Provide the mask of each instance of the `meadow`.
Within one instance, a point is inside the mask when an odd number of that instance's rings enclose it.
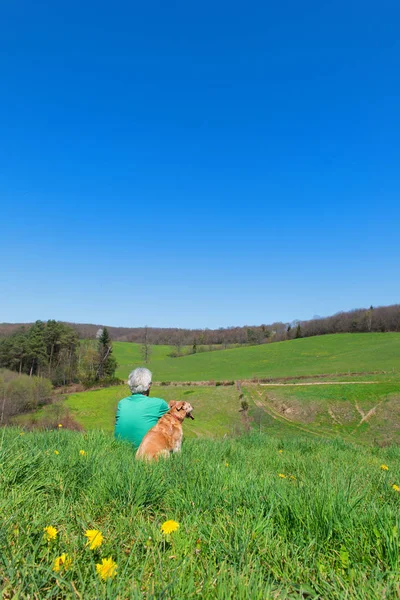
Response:
[[[153,346],[149,365],[155,381],[196,381],[262,378],[303,377],[309,375],[330,374],[335,377],[339,374],[346,374],[353,372],[366,373],[384,371],[400,379],[400,333],[363,333],[359,334],[337,334],[298,339],[288,341],[209,352],[205,352],[174,358],[167,356],[173,349],[167,346]],[[140,345],[123,342],[114,342],[114,354],[119,364],[117,375],[125,380],[133,366],[141,364]]]
[[[152,395],[170,400],[188,399],[193,404],[195,421],[185,421],[183,453],[151,465],[136,462],[131,446],[112,437],[117,401],[130,393],[127,385],[72,394],[20,420],[20,426],[0,429],[0,584],[3,599],[187,599],[353,599],[400,598],[399,526],[400,504],[400,427],[399,334],[345,334],[171,358],[169,347],[155,347],[150,366],[157,381],[192,381],[192,385],[152,385]],[[56,423],[68,413],[86,431],[74,432],[63,429],[29,432],[25,426],[46,416]],[[138,345],[115,343],[116,358],[125,353],[120,368],[127,371],[141,363]],[[235,385],[195,385],[196,381],[232,379]],[[241,381],[254,377],[285,379],[285,384]],[[93,532],[100,544],[92,550],[86,532]],[[175,531],[163,533],[162,525],[170,520]],[[243,399],[249,404],[247,413],[239,412]]]
[[[400,451],[396,446],[385,449],[359,447],[342,441],[315,440],[306,436],[282,440],[255,433],[225,440],[185,440],[182,454],[152,465],[137,463],[129,446],[104,433],[60,431],[25,433],[16,428],[2,429],[0,440],[0,577],[3,599],[20,598],[49,599],[67,598],[154,599],[215,598],[219,599],[356,598],[396,598],[400,597],[399,568]],[[102,545],[92,550],[85,534],[89,529],[102,533]],[[166,536],[160,528],[169,519],[180,527]],[[102,568],[103,559],[111,559],[116,568]]]

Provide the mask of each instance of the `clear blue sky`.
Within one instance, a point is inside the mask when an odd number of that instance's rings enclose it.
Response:
[[[0,15],[0,244],[1,280],[0,321],[30,321],[39,318],[131,326],[215,327],[308,318],[362,306],[400,302],[400,3],[396,0],[371,1],[191,2],[101,2],[4,0]]]

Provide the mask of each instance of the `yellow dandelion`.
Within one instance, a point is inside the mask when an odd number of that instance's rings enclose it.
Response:
[[[51,541],[56,539],[57,535],[58,532],[56,528],[52,526],[49,526],[44,528],[44,537],[47,541]]]
[[[103,558],[101,564],[96,564],[96,571],[101,579],[105,581],[110,578],[113,578],[116,574],[117,569],[117,565],[111,557],[107,559]]]
[[[68,570],[68,569],[72,564],[72,560],[67,553],[62,553],[61,556],[57,557],[54,561],[53,566],[53,571],[58,572],[62,569]]]
[[[54,450],[54,454],[57,455],[59,455],[59,451],[58,450]]]
[[[87,453],[83,450],[80,450],[79,453],[82,457],[83,456]]]
[[[289,476],[291,480],[296,480],[296,477],[292,475]]]
[[[58,428],[62,428],[64,426],[61,424],[62,423],[58,424]]]
[[[399,486],[395,484],[393,484],[392,487],[394,491],[399,492],[400,492],[400,486]]]
[[[20,434],[18,435],[23,436],[24,434],[24,432],[20,432]]]
[[[168,520],[162,524],[161,529],[162,533],[165,535],[171,534],[179,529],[179,523],[173,520]]]
[[[286,475],[282,473],[279,473],[278,476],[283,479],[286,478]]]
[[[225,467],[229,467],[229,463],[225,463]]]
[[[380,470],[387,471],[389,470],[389,468],[386,464],[382,464],[380,468],[382,469]]]
[[[89,539],[86,545],[89,545],[90,550],[93,550],[101,546],[103,542],[103,537],[102,533],[98,530],[88,530],[85,532],[85,536]]]
[[[280,448],[279,453],[281,453],[282,455],[283,451],[282,448],[281,450]]]

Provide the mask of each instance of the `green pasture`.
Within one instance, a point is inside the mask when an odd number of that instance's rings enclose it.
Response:
[[[295,377],[311,375],[330,374],[334,377],[338,374],[357,372],[385,371],[386,376],[398,380],[400,375],[400,333],[365,333],[363,334],[338,334],[299,339],[282,342],[201,353],[175,358],[167,357],[171,349],[167,346],[154,346],[149,368],[153,371],[154,381],[192,381],[267,378]],[[117,375],[125,380],[133,368],[142,364],[139,345],[121,342],[114,344],[114,355],[120,364]]]
[[[184,422],[184,434],[186,438],[203,437],[220,437],[233,434],[251,428],[272,436],[290,437],[305,433],[325,438],[338,437],[367,444],[400,443],[400,383],[394,382],[375,383],[366,383],[274,386],[266,385],[242,385],[241,392],[249,405],[248,420],[239,412],[241,405],[240,393],[235,386],[152,386],[152,395],[167,400],[189,400],[194,407],[195,420]],[[21,424],[34,420],[39,423],[45,421],[56,423],[64,418],[66,412],[87,431],[98,429],[112,433],[118,400],[130,394],[127,385],[71,394],[64,400],[45,407],[34,414],[19,420]]]
[[[183,453],[151,465],[137,462],[130,446],[100,432],[79,433],[62,431],[24,433],[19,429],[4,428],[0,433],[0,593],[4,599],[155,599],[281,600],[294,599],[384,599],[399,598],[399,562],[400,494],[392,487],[400,484],[400,449],[395,447],[381,449],[356,446],[342,442],[303,438],[280,439],[258,434],[223,440],[186,440]],[[95,567],[110,558],[117,564],[115,577],[102,581]],[[99,548],[91,550],[84,535],[87,530],[99,530],[104,538]],[[161,533],[161,524],[174,519],[180,529],[166,536]],[[65,552],[70,560],[68,568],[53,571],[55,560]],[[58,530],[54,541],[44,540],[44,528],[51,526]]]
[[[233,433],[241,426],[239,394],[233,386],[225,387],[198,387],[152,386],[152,396],[163,398],[168,402],[172,400],[187,400],[195,406],[194,415],[195,421],[187,420],[184,424],[185,437],[219,437]],[[100,429],[107,432],[113,432],[117,405],[118,401],[130,394],[128,386],[118,386],[97,390],[77,393],[69,395],[66,400],[57,402],[19,420],[21,424],[33,419],[39,422],[46,418],[54,421],[61,420],[67,409],[74,420],[87,430]]]

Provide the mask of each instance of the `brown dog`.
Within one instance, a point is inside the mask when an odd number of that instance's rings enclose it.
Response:
[[[187,402],[183,401],[171,401],[169,404],[170,410],[161,417],[156,425],[150,429],[144,437],[137,451],[136,456],[137,460],[141,458],[148,460],[156,459],[160,456],[168,457],[171,452],[179,452],[181,448],[183,435],[182,423],[185,418],[195,419],[192,414],[193,407]]]

